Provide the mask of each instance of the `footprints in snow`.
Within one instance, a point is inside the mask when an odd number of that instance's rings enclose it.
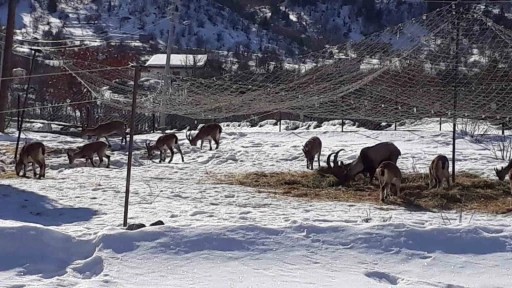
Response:
[[[104,262],[102,258],[102,257],[96,255],[88,259],[82,261],[78,261],[73,267],[71,267],[72,270],[80,275],[82,279],[90,279],[99,275],[104,271]]]
[[[402,282],[410,282],[405,279],[401,277],[396,276],[389,273],[384,272],[380,271],[368,271],[364,273],[363,274],[363,275],[379,283],[395,286],[399,285]],[[464,288],[464,286],[450,284],[442,283],[427,283],[433,285],[434,287],[453,288]],[[411,283],[405,283],[407,284],[411,285],[413,284]]]
[[[395,286],[399,284],[403,279],[385,272],[377,271],[369,271],[364,273],[365,276],[375,281],[380,283],[389,284]]]

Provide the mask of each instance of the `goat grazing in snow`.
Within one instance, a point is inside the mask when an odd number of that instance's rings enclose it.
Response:
[[[159,150],[160,154],[160,159],[159,163],[164,162],[166,158],[166,152],[167,148],[170,151],[171,155],[170,159],[168,163],[172,162],[174,155],[174,147],[179,152],[181,156],[182,162],[184,162],[184,158],[180,147],[178,142],[178,138],[175,134],[172,133],[160,136],[157,140],[152,146],[150,142],[145,143],[149,159],[152,159],[153,155],[153,151]]]
[[[401,171],[396,164],[390,161],[383,161],[376,170],[376,174],[379,181],[380,187],[380,201],[384,202],[386,198],[388,198],[391,193],[391,185],[395,186],[397,191],[396,196],[400,196],[400,188],[402,177]]]
[[[36,179],[37,175],[35,167],[36,163],[39,167],[39,179],[45,178],[45,173],[46,167],[45,158],[46,150],[45,145],[41,142],[33,142],[24,145],[21,149],[20,154],[15,165],[16,176],[20,176],[21,170],[23,169],[23,173],[20,177],[26,177],[26,172],[27,164],[32,162],[33,174]]]
[[[318,163],[318,167],[320,167],[320,157],[322,146],[322,142],[319,137],[314,136],[307,140],[302,149],[302,150],[307,161],[307,169],[309,169],[313,170],[314,159],[316,155],[317,157]]]
[[[74,160],[80,158],[85,158],[85,165],[87,165],[87,161],[90,161],[92,166],[95,167],[93,160],[94,153],[98,155],[99,161],[98,168],[103,161],[103,157],[107,158],[107,163],[106,168],[109,168],[110,164],[110,156],[105,153],[108,147],[108,144],[102,141],[96,141],[94,142],[88,143],[79,148],[78,152],[72,152],[68,150],[67,154],[69,162],[69,164],[73,164]]]
[[[450,178],[449,165],[449,161],[447,157],[443,155],[437,155],[432,161],[429,168],[429,189],[433,187],[432,183],[433,181],[436,188],[441,188],[443,180],[446,179],[447,184],[450,189]]]
[[[202,150],[204,140],[209,140],[210,150],[212,150],[211,140],[213,140],[216,145],[216,149],[218,149],[220,141],[220,136],[222,132],[222,128],[219,124],[215,123],[208,123],[200,128],[197,134],[193,138],[190,131],[187,135],[186,131],[186,137],[189,142],[192,146],[196,146],[198,141],[202,141],[200,147]]]

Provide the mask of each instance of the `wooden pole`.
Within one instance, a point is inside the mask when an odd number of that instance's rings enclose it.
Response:
[[[1,78],[7,78],[12,76],[11,64],[12,56],[13,41],[15,21],[16,7],[18,1],[14,0],[9,0],[8,4],[7,21],[6,28],[5,41],[3,53],[2,71]],[[8,106],[9,100],[9,85],[12,80],[4,80],[0,82],[0,132],[5,134],[6,115],[5,110],[6,112]]]
[[[156,129],[156,117],[154,113],[152,115],[152,133],[155,133]]]
[[[452,142],[452,183],[455,184],[456,182],[456,133],[457,117],[458,83],[458,77],[459,53],[460,31],[460,25],[458,15],[456,15],[456,20],[455,22],[456,28],[455,59],[455,79],[453,87],[453,119]],[[456,9],[459,9],[460,5],[456,5]],[[458,11],[455,12],[458,13]]]
[[[282,115],[280,110],[279,115],[279,132],[281,132],[281,129]]]
[[[32,59],[31,60],[31,64],[29,69],[27,85],[25,92],[25,96],[20,117],[18,127],[18,134],[16,146],[15,151],[15,161],[17,161],[17,158],[19,146],[22,130],[23,122],[28,99],[28,95],[30,90],[31,76],[33,72],[35,63],[35,59],[37,54],[42,51],[38,49],[32,49],[33,53]]]
[[[132,99],[131,117],[130,130],[130,135],[128,156],[127,169],[126,184],[125,195],[124,212],[123,225],[125,228],[128,224],[128,213],[129,199],[131,178],[131,174],[133,150],[133,142],[135,126],[136,104],[139,83],[141,71],[141,67],[137,66],[135,68],[134,83]]]

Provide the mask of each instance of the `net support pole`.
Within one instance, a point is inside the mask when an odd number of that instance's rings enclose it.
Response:
[[[156,129],[156,117],[154,113],[152,115],[152,133],[155,133]]]
[[[345,123],[344,119],[342,119],[341,126],[341,132],[344,132],[344,127]]]
[[[18,129],[18,133],[15,151],[15,161],[17,161],[17,159],[22,129],[26,106],[27,106],[28,96],[30,90],[31,76],[33,72],[34,68],[36,55],[42,51],[38,49],[30,49],[34,52],[33,53],[29,70],[28,75],[27,88],[26,86],[25,92],[25,96],[22,108],[21,114],[19,117]],[[19,103],[20,101],[18,101],[18,105]],[[18,99],[19,100],[19,96]]]
[[[279,113],[279,132],[281,132],[282,114],[280,110]]]
[[[505,133],[505,124],[503,121],[501,127],[502,125],[502,134],[504,137]]]
[[[440,117],[439,120],[439,131],[442,131],[442,117]]]
[[[458,83],[458,77],[459,53],[460,31],[460,26],[458,16],[458,7],[459,9],[458,1],[455,5],[455,11],[456,15],[455,20],[456,31],[455,40],[455,63],[454,67],[455,71],[455,79],[453,87],[453,120],[452,141],[452,183],[455,184],[456,178],[456,133],[457,117]]]
[[[130,135],[127,165],[126,187],[125,191],[124,212],[123,224],[123,228],[127,226],[128,218],[128,213],[129,199],[131,179],[132,160],[133,154],[133,142],[135,126],[136,104],[140,76],[141,72],[141,68],[139,66],[135,66],[134,81],[132,100],[131,114],[130,127]]]
[[[18,108],[17,115],[17,126],[16,126],[18,130],[20,130],[20,126],[21,120],[20,122],[21,116],[22,106],[21,101],[21,94],[19,91],[15,94],[17,94],[17,110]]]

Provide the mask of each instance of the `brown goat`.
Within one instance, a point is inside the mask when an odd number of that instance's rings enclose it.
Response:
[[[121,135],[121,144],[123,144],[123,139],[126,145],[127,141],[126,132],[127,126],[125,122],[121,120],[115,120],[103,123],[102,123],[97,126],[93,128],[89,128],[83,127],[81,135],[84,136],[96,136],[96,142],[102,137],[106,137],[105,138],[109,146],[111,146],[109,141],[107,137],[108,136],[115,133]]]
[[[74,160],[80,158],[85,158],[85,164],[87,167],[87,161],[90,161],[92,166],[95,167],[93,160],[94,153],[98,155],[99,161],[98,168],[103,161],[103,157],[107,158],[107,163],[106,168],[109,168],[110,164],[110,156],[105,153],[108,147],[108,144],[102,141],[96,141],[94,142],[88,143],[79,148],[78,152],[74,152],[68,151],[67,153],[69,164],[73,164]]]
[[[159,150],[160,154],[160,159],[159,163],[164,162],[166,158],[166,153],[167,149],[170,151],[171,155],[170,159],[168,163],[171,163],[173,159],[175,153],[173,147],[179,152],[181,156],[182,162],[184,162],[184,157],[178,142],[178,138],[175,134],[171,133],[169,134],[163,135],[158,138],[154,145],[149,142],[145,143],[149,159],[152,159],[153,155],[153,151]]]
[[[191,132],[187,133],[189,130],[186,131],[186,137],[189,142],[192,146],[196,146],[198,141],[201,141],[200,149],[202,149],[204,140],[209,140],[210,150],[212,150],[211,140],[213,140],[216,145],[216,149],[218,149],[220,141],[220,136],[222,132],[222,127],[217,123],[208,123],[201,127],[196,135],[192,137]]]
[[[447,157],[443,155],[437,155],[432,161],[429,168],[429,189],[432,188],[433,181],[436,188],[441,188],[443,180],[446,179],[447,184],[449,189],[451,185],[450,181],[449,162]]]
[[[319,167],[318,171],[322,174],[325,174],[332,175],[338,179],[340,181],[344,176],[346,172],[346,170],[349,164],[344,164],[343,161],[338,161],[338,156],[341,151],[344,151],[344,149],[341,149],[337,151],[329,154],[327,158],[327,167]],[[334,158],[332,162],[331,164],[331,158],[334,154]]]
[[[320,158],[322,146],[322,142],[319,137],[314,136],[307,140],[302,149],[303,152],[307,162],[307,169],[313,170],[314,159],[316,155],[317,156],[318,162],[318,167],[320,167]]]
[[[376,174],[379,181],[380,187],[380,201],[384,202],[386,198],[388,198],[391,193],[391,185],[395,186],[397,191],[396,196],[400,196],[400,188],[402,177],[401,171],[396,164],[390,161],[383,161],[376,170]]]
[[[37,176],[35,165],[36,163],[39,167],[39,179],[45,178],[45,169],[46,171],[45,156],[46,150],[45,145],[41,142],[33,142],[24,145],[21,149],[20,154],[15,165],[16,176],[19,176],[22,169],[23,169],[23,173],[20,177],[26,177],[26,172],[27,164],[32,162],[32,166],[34,178],[38,177]]]
[[[505,179],[506,175],[510,175],[509,171],[510,172],[512,168],[512,158],[507,165],[507,166],[499,168],[501,169],[494,168],[496,175],[500,181],[503,181]]]
[[[392,142],[382,142],[370,147],[366,147],[361,150],[357,159],[349,164],[344,164],[341,160],[338,164],[337,158],[339,152],[343,150],[343,149],[329,155],[335,154],[335,159],[332,167],[329,162],[330,158],[328,156],[328,165],[327,169],[322,169],[322,172],[335,176],[341,184],[344,184],[352,179],[359,174],[368,175],[370,184],[371,183],[375,175],[377,167],[384,161],[390,161],[396,164],[401,152]]]

